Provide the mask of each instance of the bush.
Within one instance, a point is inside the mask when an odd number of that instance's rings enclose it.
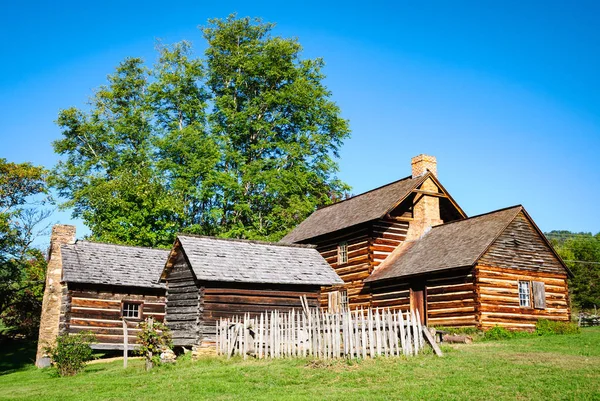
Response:
[[[575,323],[563,321],[558,321],[543,319],[537,320],[535,333],[541,336],[545,335],[562,334],[576,334],[580,332],[579,327]]]
[[[139,324],[140,331],[137,336],[139,348],[138,347],[137,352],[146,358],[146,370],[150,370],[155,365],[160,364],[160,354],[163,349],[172,347],[171,334],[168,328],[161,322],[149,318]]]
[[[490,341],[510,339],[515,337],[515,333],[504,328],[499,326],[495,326],[484,333],[484,340],[490,340]]]
[[[53,365],[60,376],[73,376],[82,370],[85,366],[87,361],[92,359],[92,351],[90,344],[96,341],[95,336],[90,332],[84,332],[73,335],[63,334],[57,337],[55,346],[51,347],[46,347],[45,350],[49,355]]]

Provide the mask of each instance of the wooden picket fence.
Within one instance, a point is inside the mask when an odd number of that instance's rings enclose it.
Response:
[[[248,315],[218,320],[216,330],[216,346],[218,354],[227,356],[242,355],[245,359],[249,356],[260,358],[313,357],[326,359],[331,358],[363,358],[379,356],[409,356],[418,354],[423,348],[426,340],[432,342],[431,335],[421,326],[419,312],[407,312],[403,314],[400,310],[379,309],[357,310],[338,313],[330,313],[314,308],[306,308],[302,311],[292,310],[288,312],[271,311],[252,316]],[[432,346],[437,347],[433,341]]]

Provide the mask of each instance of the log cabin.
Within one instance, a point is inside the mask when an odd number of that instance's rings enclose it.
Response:
[[[92,348],[106,350],[123,350],[123,319],[128,323],[128,348],[133,349],[135,345],[138,323],[149,316],[163,322],[165,314],[165,286],[157,281],[164,267],[169,251],[156,249],[75,240],[75,227],[67,225],[54,225],[52,233],[48,259],[48,268],[41,317],[36,364],[41,367],[46,366],[50,362],[45,356],[44,347],[53,343],[57,335],[65,333],[76,333],[89,330],[96,335],[97,343],[92,344]]]
[[[321,305],[330,309],[379,307],[419,311],[423,323],[431,326],[474,327],[485,329],[498,325],[515,330],[533,330],[538,319],[570,320],[568,278],[573,276],[524,208],[520,205],[469,218],[437,179],[437,162],[434,156],[420,155],[412,159],[412,175],[403,179],[317,210],[282,239],[282,243],[313,244],[345,283],[322,289]]]
[[[309,306],[318,307],[321,288],[344,283],[313,246],[280,244],[255,241],[184,235],[178,235],[160,279],[166,284],[166,324],[171,329],[175,346],[188,347],[193,346],[208,347],[214,345],[217,320],[222,317],[232,317],[247,313],[252,317],[269,310],[287,311],[302,308],[300,296],[306,296]]]

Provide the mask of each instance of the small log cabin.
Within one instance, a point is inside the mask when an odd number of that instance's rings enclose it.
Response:
[[[282,239],[283,243],[315,244],[321,254],[344,281],[343,285],[322,289],[321,305],[331,308],[385,307],[407,310],[419,310],[423,323],[432,326],[475,327],[484,329],[498,325],[511,329],[533,330],[538,318],[570,320],[570,309],[567,280],[572,274],[522,206],[516,206],[469,218],[437,179],[437,162],[433,156],[421,155],[412,159],[412,175],[403,179],[318,210]]]
[[[95,334],[98,342],[92,345],[93,349],[114,350],[123,349],[123,318],[128,322],[128,338],[129,348],[133,348],[136,341],[137,324],[148,316],[162,322],[165,315],[165,285],[157,282],[164,267],[169,251],[156,249],[108,244],[85,241],[75,241],[75,230],[74,226],[56,225],[53,229],[48,259],[48,271],[43,303],[36,365],[43,366],[49,362],[44,357],[43,347],[53,342],[58,334],[90,331]]]
[[[167,288],[166,324],[172,330],[174,346],[210,346],[215,343],[216,323],[219,318],[237,316],[248,313],[253,317],[264,311],[273,310],[285,311],[302,308],[300,297],[305,295],[310,306],[318,307],[321,288],[344,283],[313,246],[276,244],[263,242],[185,235],[178,235],[161,277]]]

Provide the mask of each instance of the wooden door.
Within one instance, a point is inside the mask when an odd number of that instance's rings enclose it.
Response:
[[[424,282],[417,282],[411,284],[410,295],[410,308],[416,313],[417,309],[419,311],[420,319],[422,324],[426,325],[427,320],[426,297],[426,288]]]

